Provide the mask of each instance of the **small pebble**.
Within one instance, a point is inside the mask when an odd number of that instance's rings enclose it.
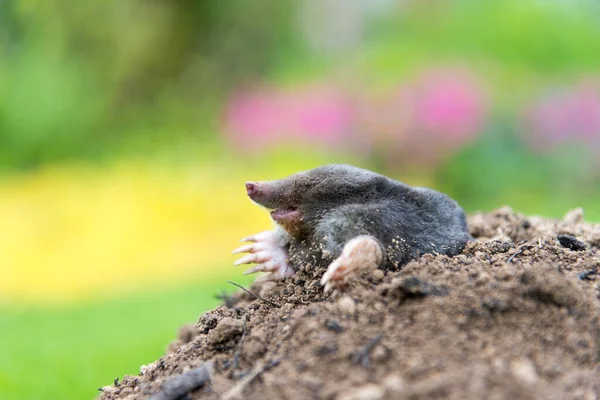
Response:
[[[337,400],[378,400],[383,398],[385,393],[382,387],[374,384],[367,384],[357,388],[353,388],[341,393],[341,394],[336,397]]]
[[[372,351],[371,355],[371,359],[376,362],[382,362],[386,361],[389,357],[389,351],[384,347],[380,345],[377,345]]]
[[[392,392],[398,393],[403,392],[405,388],[405,384],[403,379],[399,376],[395,374],[390,374],[384,378],[382,383],[386,390]]]
[[[356,311],[356,304],[354,300],[350,297],[346,295],[344,296],[343,296],[337,300],[337,305],[339,312],[347,316],[354,316],[354,315]]]
[[[370,274],[370,280],[375,283],[379,282],[385,277],[385,273],[382,270],[378,269],[374,269]]]
[[[538,376],[535,367],[531,361],[527,359],[518,359],[511,362],[510,369],[512,373],[517,379],[526,384],[534,384],[538,380]]]
[[[300,378],[299,380],[302,385],[307,387],[311,390],[316,391],[320,389],[323,385],[323,380],[320,378],[311,375],[307,375]]]

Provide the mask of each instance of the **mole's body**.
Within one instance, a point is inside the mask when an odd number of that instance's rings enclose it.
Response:
[[[247,192],[251,199],[270,210],[272,218],[278,225],[275,230],[260,233],[244,240],[252,243],[241,247],[233,253],[250,252],[235,264],[258,263],[246,272],[270,271],[267,280],[293,276],[295,269],[305,265],[329,267],[322,280],[326,288],[342,288],[349,278],[375,268],[396,269],[425,253],[458,254],[471,238],[468,233],[464,211],[448,196],[427,188],[415,188],[370,171],[346,165],[327,165],[274,181],[246,183]]]

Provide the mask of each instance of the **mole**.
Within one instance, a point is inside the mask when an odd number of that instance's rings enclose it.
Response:
[[[425,253],[457,255],[472,238],[468,233],[465,212],[456,202],[446,195],[430,188],[414,187],[374,172],[349,165],[331,164],[294,174],[282,179],[271,181],[249,182],[245,184],[247,193],[251,200],[269,210],[276,228],[241,239],[246,243],[232,253],[249,253],[236,261],[235,265],[256,264],[243,273],[269,272],[257,281],[284,279],[294,275],[299,268],[326,268],[321,280],[325,293],[332,289],[343,291],[350,280],[375,269],[396,270]]]

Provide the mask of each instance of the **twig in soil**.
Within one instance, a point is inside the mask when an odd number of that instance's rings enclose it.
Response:
[[[369,355],[370,351],[381,341],[383,335],[379,334],[372,339],[361,349],[353,353],[351,360],[353,364],[360,363],[364,368],[368,367],[370,362]]]
[[[149,400],[175,400],[185,395],[191,391],[200,388],[206,383],[211,381],[212,377],[212,372],[213,364],[211,360],[194,369],[170,378],[162,384],[161,391],[150,397]]]
[[[271,301],[263,298],[256,294],[248,290],[242,286],[236,283],[231,281],[227,281],[227,283],[229,283],[241,289],[255,298],[260,300],[273,306],[278,308],[280,307],[278,304]]]
[[[510,256],[507,261],[507,264],[511,263],[514,258],[519,255],[525,250],[523,249],[519,249],[519,250]]]
[[[511,263],[513,259],[517,256],[522,254],[525,250],[531,249],[534,246],[528,245],[524,245],[520,247],[519,248],[519,249],[507,259],[507,264]]]
[[[260,363],[247,375],[234,386],[226,392],[221,396],[221,400],[231,400],[237,398],[239,398],[246,386],[263,373],[268,370],[276,366],[280,363],[280,359],[272,360],[265,364]]]

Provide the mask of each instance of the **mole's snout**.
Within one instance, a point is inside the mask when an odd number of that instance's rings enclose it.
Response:
[[[274,204],[273,197],[273,191],[271,187],[269,182],[265,181],[259,182],[247,182],[245,183],[247,194],[251,200],[265,207],[270,208],[276,208],[278,204]]]
[[[260,192],[259,185],[255,182],[246,182],[245,184],[247,193],[250,198],[251,196],[251,198],[256,195]]]

